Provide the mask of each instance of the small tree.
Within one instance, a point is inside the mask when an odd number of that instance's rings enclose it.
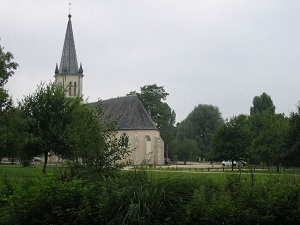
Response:
[[[48,161],[48,157],[53,154],[64,157],[69,155],[70,145],[69,139],[66,136],[66,130],[68,126],[72,122],[69,116],[81,103],[81,99],[73,99],[65,97],[65,92],[63,88],[52,83],[46,85],[41,83],[36,92],[26,97],[19,104],[21,109],[32,123],[30,123],[29,132],[31,137],[29,143],[29,147],[35,147],[35,153],[39,155],[44,154],[44,162],[43,171],[45,174]],[[29,155],[29,152],[26,153],[23,155]],[[31,149],[30,154],[33,154]]]
[[[73,122],[67,127],[67,134],[69,134],[71,154],[69,158],[72,162],[72,166],[80,165],[81,169],[83,165],[85,169],[84,171],[93,174],[105,173],[117,170],[127,165],[128,165],[126,159],[130,152],[128,144],[124,142],[123,137],[117,138],[116,126],[117,122],[112,120],[108,117],[104,117],[99,103],[96,108],[92,109],[85,105],[81,105],[69,116]]]
[[[193,159],[193,158],[196,154],[197,150],[197,144],[195,140],[190,139],[187,139],[183,140],[177,140],[172,143],[171,147],[171,151],[172,155],[176,157],[177,159],[183,161],[185,165],[187,161]]]
[[[234,117],[227,121],[222,125],[218,128],[213,136],[212,148],[215,158],[224,158],[232,160],[232,171],[233,169],[233,161],[246,156],[247,152],[250,148],[252,139],[252,135],[249,126],[248,116],[244,115],[240,115]]]

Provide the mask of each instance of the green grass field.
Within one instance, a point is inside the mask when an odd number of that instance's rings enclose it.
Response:
[[[262,169],[248,170],[250,169],[237,170],[231,171],[228,167],[225,171],[219,170],[212,170],[208,171],[207,169],[191,168],[184,169],[180,168],[178,170],[165,168],[163,169],[155,169],[151,168],[143,170],[147,172],[150,177],[154,177],[161,178],[173,176],[184,177],[201,177],[205,176],[209,177],[213,177],[218,180],[219,179],[223,179],[230,174],[240,174],[246,177],[247,176],[252,174],[257,175],[288,175],[299,176],[300,180],[300,169],[295,169],[281,170],[278,174],[275,169],[265,170],[267,169]],[[42,171],[42,166],[35,166],[25,167],[18,165],[0,165],[0,175],[6,175],[11,178],[19,179],[28,178],[38,178],[43,176]],[[60,168],[48,166],[47,169],[47,174],[52,174]],[[133,172],[136,170],[131,170],[129,171]],[[121,171],[126,172],[127,171]]]

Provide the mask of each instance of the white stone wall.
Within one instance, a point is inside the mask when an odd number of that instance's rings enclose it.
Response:
[[[62,85],[66,88],[66,96],[69,97],[73,97],[82,96],[82,81],[83,75],[73,74],[74,75],[70,74],[63,75],[59,74],[55,76],[55,83]],[[71,96],[69,93],[69,87],[70,81],[72,83],[71,92]],[[74,84],[76,81],[76,96],[74,96]]]
[[[149,164],[160,165],[164,164],[164,142],[160,136],[160,132],[157,130],[123,130],[118,132],[117,137],[119,137],[124,133],[126,133],[129,137],[129,147],[132,152],[129,158],[133,165],[139,165],[144,163]],[[150,137],[151,141],[147,141],[146,134]]]

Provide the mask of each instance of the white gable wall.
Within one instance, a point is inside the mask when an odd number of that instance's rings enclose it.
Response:
[[[129,148],[132,152],[128,158],[132,165],[149,164],[160,165],[164,164],[164,142],[160,136],[160,132],[157,130],[123,130],[118,132],[117,137],[120,137],[125,132],[129,137]]]

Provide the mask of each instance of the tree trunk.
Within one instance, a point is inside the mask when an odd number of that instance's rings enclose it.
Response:
[[[46,174],[46,170],[48,159],[48,152],[46,151],[45,150],[44,157],[45,155],[44,159],[43,172],[43,174]]]

